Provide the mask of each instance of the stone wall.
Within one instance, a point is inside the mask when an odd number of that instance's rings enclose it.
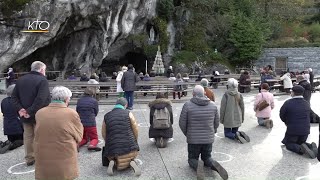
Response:
[[[262,67],[270,64],[271,65],[277,69],[276,64],[276,59],[279,58],[286,58],[287,60],[287,69],[288,67],[291,72],[293,72],[299,71],[300,72],[308,68],[312,68],[315,75],[316,74],[320,74],[320,48],[318,47],[309,47],[307,48],[266,48],[263,53],[261,57],[257,60],[255,64],[257,68],[261,68]]]

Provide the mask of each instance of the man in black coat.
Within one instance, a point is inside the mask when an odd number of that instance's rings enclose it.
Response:
[[[34,158],[34,154],[33,145],[34,139],[35,117],[36,112],[40,109],[46,106],[50,103],[50,93],[47,80],[45,76],[46,66],[43,62],[39,61],[34,61],[31,66],[31,72],[23,76],[17,80],[16,86],[12,94],[12,100],[20,116],[23,123],[24,133],[24,142],[26,155],[25,156],[26,162],[28,166],[33,165],[35,161]]]
[[[311,158],[316,158],[317,150],[317,145],[313,142],[310,144],[306,142],[307,138],[310,133],[310,115],[311,109],[309,103],[303,99],[304,88],[299,85],[295,85],[292,89],[291,93],[292,99],[287,100],[283,105],[280,110],[280,117],[287,127],[284,139],[281,141],[285,145],[288,150],[292,151],[301,155],[304,154],[308,155]]]
[[[314,75],[312,69],[313,68],[308,68],[310,78],[309,79],[312,91],[314,88],[314,84],[313,83],[314,79]]]
[[[302,75],[300,75],[297,77],[297,81],[298,85],[302,86],[304,89],[304,91],[303,96],[306,101],[310,104],[311,94],[311,89],[312,91],[310,83],[305,79],[304,78]]]
[[[298,84],[304,88],[304,91],[303,96],[306,101],[310,104],[310,101],[312,93],[312,88],[309,82],[305,79],[303,79],[305,78],[301,75],[297,77],[297,80]],[[319,123],[319,119],[320,119],[318,115],[312,110],[311,109],[310,116],[310,122],[313,123]]]
[[[123,76],[121,80],[121,86],[124,92],[125,98],[126,98],[128,102],[128,106],[127,109],[131,110],[133,109],[134,93],[135,89],[136,91],[136,82],[140,81],[139,80],[139,78],[133,70],[133,66],[134,65],[130,64],[128,66],[128,71],[124,72]]]

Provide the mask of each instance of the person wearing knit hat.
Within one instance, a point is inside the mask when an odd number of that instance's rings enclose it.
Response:
[[[308,102],[304,100],[303,95],[304,89],[301,85],[297,85],[292,88],[291,94],[292,98],[286,101],[280,109],[280,117],[287,127],[284,139],[283,138],[282,142],[286,147],[286,148],[291,151],[301,155],[305,154],[306,155],[313,159],[316,158],[318,149],[315,143],[313,142],[310,144],[306,142],[310,133],[310,116],[311,110],[310,106]]]
[[[141,171],[134,160],[137,157],[139,149],[138,140],[138,126],[134,116],[130,111],[126,109],[128,103],[126,99],[122,97],[116,100],[116,104],[112,111],[105,114],[104,119],[102,126],[102,135],[105,142],[105,146],[103,147],[102,158],[103,166],[108,166],[107,171],[107,175],[113,175],[114,167],[118,170],[123,170],[127,168],[132,167],[134,171],[134,176],[139,176],[141,173]]]
[[[228,90],[225,93],[222,98],[220,108],[220,121],[224,126],[224,133],[227,138],[239,141],[241,143],[250,142],[250,138],[242,131],[238,131],[239,128],[244,121],[244,105],[243,96],[239,93],[237,89],[238,85],[238,81],[234,78],[230,78],[227,83]]]
[[[205,91],[205,95],[212,101],[215,101],[215,97],[213,92],[212,90],[208,88],[209,82],[206,78],[203,78],[200,82],[201,86],[203,87]]]

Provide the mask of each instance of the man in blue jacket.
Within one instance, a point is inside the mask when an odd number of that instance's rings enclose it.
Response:
[[[292,98],[286,101],[283,105],[280,110],[280,117],[282,121],[286,124],[287,128],[285,136],[282,142],[288,150],[292,151],[301,155],[304,154],[308,155],[311,159],[316,158],[317,154],[317,145],[313,142],[310,144],[306,142],[307,138],[310,133],[310,115],[311,109],[309,104],[303,97],[304,89],[301,85],[297,85],[292,88],[291,94]]]

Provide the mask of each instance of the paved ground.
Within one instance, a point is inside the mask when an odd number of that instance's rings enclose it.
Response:
[[[223,125],[220,126],[216,135],[212,156],[217,160],[226,168],[229,173],[229,179],[265,179],[269,180],[278,179],[298,180],[305,179],[320,179],[320,163],[315,159],[311,160],[303,156],[299,156],[284,149],[281,143],[286,128],[279,118],[279,109],[283,103],[290,96],[279,96],[275,97],[276,105],[272,115],[274,122],[274,128],[270,130],[258,127],[253,110],[253,102],[256,91],[249,94],[244,94],[246,112],[244,124],[240,129],[246,132],[251,138],[251,142],[246,144],[242,144],[223,138]],[[174,115],[174,140],[164,149],[157,149],[153,143],[148,139],[148,122],[149,110],[146,104],[135,104],[133,112],[140,126],[139,133],[139,137],[140,153],[138,157],[138,163],[142,170],[142,174],[139,178],[133,177],[133,170],[127,170],[120,172],[116,171],[115,175],[110,179],[196,179],[196,173],[187,165],[187,146],[185,138],[179,128],[178,124],[178,120],[183,103],[173,103]],[[0,179],[34,179],[33,167],[28,167],[24,164],[16,165],[24,161],[24,153],[23,146],[13,151],[0,155]],[[107,176],[106,171],[106,167],[101,166],[101,152],[88,152],[86,148],[81,148],[79,155],[80,171],[81,173],[79,179],[105,179]],[[100,139],[101,138],[101,124],[104,114],[112,109],[113,105],[101,105],[97,121]],[[312,97],[312,106],[315,112],[320,114],[320,93],[314,93]],[[315,141],[318,145],[319,130],[317,125],[312,125],[311,132],[308,141]],[[207,169],[205,172],[208,179],[221,179],[218,174]],[[217,99],[217,105],[220,106],[220,100],[225,89],[217,89],[215,92]],[[6,139],[1,133],[0,140]],[[2,130],[2,122],[0,127]]]

